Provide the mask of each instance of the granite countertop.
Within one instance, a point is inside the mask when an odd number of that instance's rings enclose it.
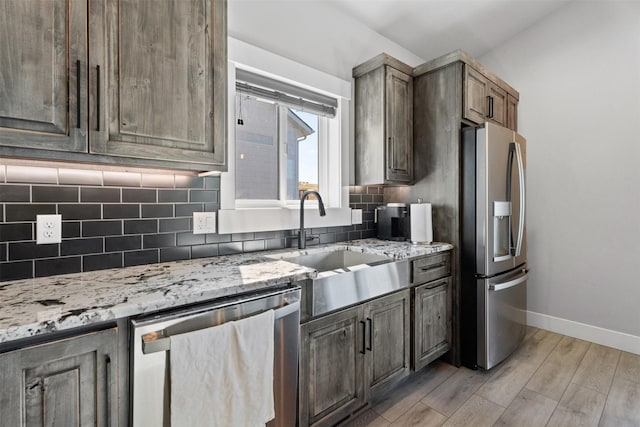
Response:
[[[314,246],[302,251],[289,249],[146,265],[116,269],[6,282],[0,282],[0,343],[98,323],[222,297],[251,292],[312,278],[317,274],[315,270],[279,259],[304,253],[342,249],[381,254],[397,259],[407,259],[452,249],[452,245],[441,243],[416,247],[406,242],[392,242],[368,239],[328,245]]]

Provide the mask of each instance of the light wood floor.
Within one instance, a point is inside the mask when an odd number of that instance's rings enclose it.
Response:
[[[439,361],[405,381],[356,418],[347,422],[345,426],[516,426],[520,427],[549,426],[640,426],[640,356],[536,328],[528,328],[527,337],[519,349],[504,362],[488,372],[476,371],[462,367],[458,368]]]

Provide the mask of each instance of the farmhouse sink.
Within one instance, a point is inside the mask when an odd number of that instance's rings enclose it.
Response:
[[[394,260],[386,256],[374,254],[367,254],[343,249],[339,249],[334,251],[319,252],[285,258],[286,261],[316,269],[320,273],[335,270],[344,270],[354,266],[357,269],[385,263],[393,262]],[[343,273],[348,271],[334,271],[337,273]]]
[[[305,321],[345,307],[353,305],[405,288],[409,287],[409,265],[407,260],[397,260],[383,255],[367,253],[341,248],[334,250],[324,250],[302,254],[281,255],[282,260],[316,269],[318,273],[317,278],[307,280],[302,283],[301,320]]]

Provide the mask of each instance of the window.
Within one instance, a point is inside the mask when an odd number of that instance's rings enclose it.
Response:
[[[298,200],[304,190],[310,189],[319,191],[318,162],[318,141],[326,137],[319,134],[319,122],[326,119],[313,113],[295,109],[249,96],[238,92],[236,98],[235,152],[236,160],[235,176],[236,182],[236,200],[261,200],[285,203]]]
[[[307,189],[317,190],[321,195],[328,214],[321,219],[317,217],[317,203],[312,198],[304,206],[310,210],[304,217],[310,227],[323,226],[351,225],[351,216],[348,204],[349,148],[347,143],[349,131],[349,97],[351,93],[351,84],[229,37],[229,83],[228,172],[221,174],[221,204],[218,227],[220,233],[232,233],[289,229],[298,228],[300,196]]]
[[[318,171],[320,161],[318,147],[328,145],[325,129],[336,121],[337,99],[291,84],[241,69],[236,69],[235,134],[235,152],[236,206],[284,206],[292,202],[297,202],[304,191],[308,189],[323,191],[325,186],[320,183]]]

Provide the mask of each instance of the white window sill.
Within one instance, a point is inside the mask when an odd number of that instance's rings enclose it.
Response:
[[[299,228],[300,214],[299,208],[249,208],[247,209],[219,209],[218,214],[218,233],[222,234],[287,230]],[[324,217],[320,216],[317,207],[305,207],[304,218],[306,228],[312,228],[342,226],[352,225],[351,208],[328,208]]]

